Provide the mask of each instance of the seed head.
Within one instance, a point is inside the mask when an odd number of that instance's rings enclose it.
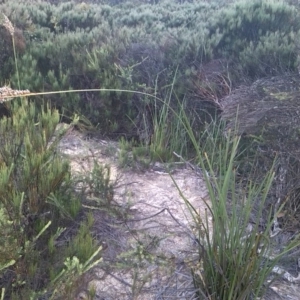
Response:
[[[31,92],[28,90],[14,90],[7,86],[4,86],[0,88],[0,103],[1,103],[12,100],[15,96],[16,97],[23,95],[29,94]]]
[[[3,14],[4,18],[3,26],[7,29],[11,36],[13,36],[15,31],[14,27],[10,20],[9,19],[5,14]]]

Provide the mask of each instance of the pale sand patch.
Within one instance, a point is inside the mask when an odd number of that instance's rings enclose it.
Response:
[[[120,251],[112,255],[112,250],[108,244],[110,254],[104,255],[106,267],[95,271],[94,275],[97,279],[89,277],[89,285],[95,285],[99,299],[195,299],[191,275],[187,265],[187,260],[192,260],[197,252],[197,238],[194,233],[194,221],[185,201],[180,195],[178,188],[191,205],[200,213],[201,217],[205,219],[206,205],[203,200],[208,201],[208,197],[203,178],[189,168],[175,170],[172,175],[173,179],[166,173],[152,171],[140,172],[126,171],[119,169],[116,162],[110,157],[103,155],[103,147],[107,147],[107,143],[103,141],[83,140],[79,133],[72,133],[63,139],[60,147],[61,151],[71,159],[72,173],[76,173],[91,169],[94,158],[101,163],[111,165],[112,180],[118,179],[114,199],[120,206],[130,204],[130,220],[116,227],[120,238],[118,247],[127,252],[134,252],[142,244],[146,253],[151,253],[153,261],[128,259],[132,265],[136,265],[136,270],[127,266],[115,268],[116,261],[125,260],[118,258]],[[112,242],[108,239],[105,243],[118,243],[116,239]],[[120,236],[123,230],[125,241]],[[178,187],[174,184],[174,180]]]
[[[169,174],[152,171],[141,172],[125,171],[118,168],[116,160],[113,156],[107,156],[109,148],[117,148],[117,144],[112,142],[96,140],[85,140],[83,136],[76,132],[70,132],[61,142],[60,149],[71,160],[72,174],[90,170],[94,159],[103,164],[109,164],[111,168],[111,177],[112,181],[117,179],[118,183],[115,189],[115,201],[121,206],[128,207],[129,219],[123,223],[113,218],[104,218],[102,213],[95,213],[96,227],[102,240],[104,239],[107,245],[104,255],[104,263],[87,276],[81,287],[96,286],[96,299],[107,300],[119,300],[135,299],[140,300],[163,299],[195,299],[192,279],[187,261],[197,258],[197,241],[194,232],[194,221],[184,201]],[[205,202],[209,205],[207,192],[203,178],[188,168],[175,170],[172,175],[180,190],[198,212],[203,219],[207,211]],[[276,293],[270,293],[263,299],[290,299],[295,300],[299,299],[300,291],[299,285],[279,280],[271,286]],[[146,253],[151,253],[152,261],[143,259],[137,260],[137,249],[141,244],[144,248]],[[128,264],[126,265],[124,257],[120,257],[120,252],[135,253],[127,258]],[[212,227],[211,218],[208,214],[210,231]],[[76,299],[84,299],[84,291]]]

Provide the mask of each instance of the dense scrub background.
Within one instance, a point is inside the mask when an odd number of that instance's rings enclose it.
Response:
[[[189,113],[196,117],[198,126],[207,120],[208,112],[211,117],[220,110],[219,100],[238,84],[264,76],[284,73],[289,70],[297,70],[297,44],[299,32],[298,10],[282,1],[239,1],[235,4],[230,1],[170,1],[58,1],[4,1],[0,8],[12,21],[16,28],[15,35],[21,86],[32,91],[44,91],[98,88],[134,90],[154,94],[162,99],[168,97],[171,83],[175,77],[172,96],[172,105],[176,107],[177,99],[185,99]],[[48,98],[68,115],[75,111],[82,114],[104,134],[143,138],[142,132],[151,126],[156,104],[148,96],[111,91],[106,92],[71,94],[63,94]],[[10,38],[1,26],[0,83],[10,82],[13,88],[18,86],[13,60],[13,53]]]

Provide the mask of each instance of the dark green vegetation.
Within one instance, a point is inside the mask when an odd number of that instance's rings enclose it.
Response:
[[[276,74],[296,68],[297,51],[296,44],[300,23],[296,10],[283,2],[271,1],[257,1],[228,6],[217,1],[209,3],[200,1],[161,1],[156,5],[121,1],[119,5],[110,6],[108,3],[101,5],[95,3],[70,1],[54,5],[49,1],[27,1],[5,1],[0,10],[8,16],[16,28],[15,39],[21,83],[20,89],[26,88],[32,91],[45,91],[94,88],[125,89],[146,92],[164,99],[170,90],[169,86],[176,75],[172,98],[186,99],[188,109],[192,115],[199,117],[197,122],[203,122],[207,111],[214,116],[218,99],[227,94],[232,87],[242,81],[264,75]],[[106,92],[55,95],[51,100],[59,108],[63,107],[66,114],[70,114],[74,111],[82,114],[104,134],[143,138],[139,133],[144,126],[144,119],[152,119],[155,113],[155,106],[152,100],[145,96],[112,91]],[[0,82],[10,81],[12,87],[19,88],[14,66],[14,59],[10,37],[3,27],[1,29],[1,62]],[[176,106],[176,101],[171,104]]]
[[[139,145],[134,148],[133,154],[143,151],[149,160],[171,160],[173,150],[185,157],[193,157],[195,163],[222,178],[210,188],[210,198],[222,199],[224,204],[236,188],[237,176],[232,170],[236,168],[246,173],[255,166],[255,155],[249,158],[256,148],[241,153],[248,145],[249,137],[240,143],[223,134],[223,127],[213,127],[222,110],[220,100],[241,83],[249,83],[264,76],[279,75],[297,70],[300,21],[298,8],[281,1],[187,1],[86,1],[4,1],[0,5],[0,12],[5,14],[13,24],[15,31],[12,36],[4,26],[0,26],[0,86],[9,83],[13,89],[28,89],[32,92],[41,92],[88,89],[103,89],[97,92],[63,93],[29,99],[29,103],[15,101],[1,105],[0,144],[0,224],[1,228],[0,259],[0,285],[9,299],[30,299],[49,292],[54,298],[72,294],[73,283],[99,259],[98,246],[89,233],[93,221],[91,216],[83,218],[80,196],[74,191],[69,166],[55,151],[58,140],[50,143],[61,114],[66,121],[76,113],[96,127],[101,134],[116,138],[123,137],[124,152],[129,146],[124,142],[133,139]],[[247,249],[228,259],[244,233],[253,199],[261,192],[264,205],[273,177],[268,174],[264,185],[247,185],[241,194],[249,199],[241,219],[237,218],[239,212],[233,210],[232,219],[227,215],[225,205],[218,210],[217,201],[213,202],[213,210],[220,223],[216,222],[216,230],[212,242],[208,233],[203,230],[208,250],[203,260],[206,272],[201,279],[195,270],[202,266],[194,266],[195,286],[209,299],[250,299],[264,291],[263,283],[271,267],[267,267],[259,278],[251,276],[259,270],[262,257],[252,253],[252,247],[258,243],[254,234],[245,244]],[[56,250],[57,240],[61,235],[61,228],[74,223],[79,217],[79,227],[69,245]],[[103,174],[96,181],[102,198],[110,201],[111,189],[102,169],[95,168],[94,174]],[[248,276],[239,287],[232,271],[237,268]],[[270,214],[267,226],[260,239],[265,240],[272,221]],[[253,261],[252,269],[244,271],[246,259]],[[231,231],[242,223],[242,231]],[[228,275],[215,270],[229,269]],[[260,137],[256,136],[253,143],[257,146]],[[235,204],[236,198],[231,197],[235,208]],[[220,249],[224,250],[220,257]]]
[[[82,273],[89,268],[93,261],[85,265],[93,253],[97,253],[95,259],[99,258],[99,246],[93,239],[89,231],[94,221],[90,216],[86,222],[81,216],[80,231],[67,243],[62,242],[66,226],[74,226],[74,220],[78,219],[81,206],[81,201],[74,191],[74,185],[70,177],[70,167],[68,162],[63,160],[56,150],[58,143],[64,132],[57,132],[54,138],[54,132],[60,118],[57,110],[52,110],[47,106],[38,108],[34,103],[29,104],[23,100],[21,105],[18,101],[14,101],[7,106],[10,116],[1,118],[0,127],[1,136],[0,161],[0,226],[1,230],[0,243],[0,283],[3,299],[29,299],[49,292],[55,297],[62,296],[75,286]],[[88,245],[83,252],[79,246],[75,247],[77,239],[84,245]],[[70,293],[64,295],[72,297]],[[80,261],[75,261],[77,256]],[[64,287],[59,289],[60,284]]]

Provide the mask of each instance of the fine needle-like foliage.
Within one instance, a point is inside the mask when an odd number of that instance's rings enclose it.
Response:
[[[72,256],[65,255],[62,248],[58,251],[56,243],[65,229],[62,227],[68,225],[77,215],[81,207],[80,198],[75,195],[72,185],[69,162],[62,158],[58,150],[58,144],[66,130],[56,131],[60,116],[58,110],[53,109],[48,105],[29,102],[24,96],[30,94],[29,90],[21,90],[14,39],[15,28],[5,14],[3,25],[11,36],[19,89],[13,89],[6,85],[0,88],[0,104],[5,107],[6,115],[1,117],[0,124],[0,268],[0,275],[1,299],[36,299],[47,294],[51,299],[57,299],[58,294],[74,299],[74,285],[81,276],[101,260],[101,247],[96,243],[86,243],[92,241],[91,233],[80,230],[74,238]],[[88,226],[92,225],[93,219],[89,218]],[[11,101],[21,95],[22,99]],[[76,240],[81,240],[80,245],[76,244]]]
[[[60,140],[67,129],[57,132],[56,128],[60,118],[58,111],[52,109],[48,106],[39,106],[33,102],[29,103],[26,98],[6,103],[9,115],[0,119],[0,265],[0,285],[2,289],[1,299],[35,299],[46,294],[51,295],[50,299],[58,299],[62,296],[72,300],[79,278],[101,260],[100,249],[98,241],[94,240],[89,229],[93,224],[93,218],[89,217],[86,226],[83,221],[79,230],[70,240],[72,248],[62,242],[59,248],[56,243],[66,229],[62,226],[71,226],[81,207],[80,197],[74,191],[72,183],[69,162],[62,157],[57,148]]]

